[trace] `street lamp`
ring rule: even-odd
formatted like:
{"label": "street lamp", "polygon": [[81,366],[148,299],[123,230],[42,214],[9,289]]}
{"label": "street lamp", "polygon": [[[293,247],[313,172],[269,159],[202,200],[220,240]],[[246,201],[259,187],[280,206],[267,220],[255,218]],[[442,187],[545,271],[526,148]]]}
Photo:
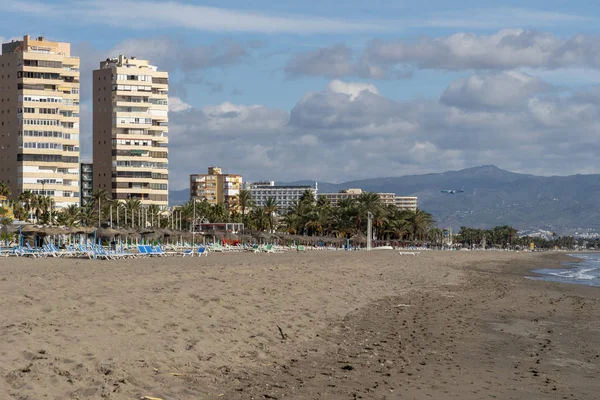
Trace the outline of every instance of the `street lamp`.
{"label": "street lamp", "polygon": [[371,249],[372,233],[372,224],[373,214],[370,212],[368,212],[368,217],[367,236],[367,251],[370,251]]}

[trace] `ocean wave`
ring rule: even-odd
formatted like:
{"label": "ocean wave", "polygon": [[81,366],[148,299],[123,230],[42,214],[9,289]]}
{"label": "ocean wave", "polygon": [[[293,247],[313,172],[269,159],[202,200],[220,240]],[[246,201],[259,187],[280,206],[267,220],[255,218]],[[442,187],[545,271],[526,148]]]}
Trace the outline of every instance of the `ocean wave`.
{"label": "ocean wave", "polygon": [[541,275],[541,277],[533,278],[537,280],[543,280],[566,283],[582,284],[590,286],[596,286],[600,287],[600,254],[596,253],[590,253],[586,254],[579,254],[573,255],[582,261],[575,263],[569,263],[565,264],[566,269],[545,269],[535,270],[535,272]]}
{"label": "ocean wave", "polygon": [[557,272],[550,272],[549,275],[567,279],[580,280],[588,280],[599,279],[599,276],[588,274],[588,272],[595,271],[599,270],[596,268],[587,268],[589,269],[575,270],[569,270]]}

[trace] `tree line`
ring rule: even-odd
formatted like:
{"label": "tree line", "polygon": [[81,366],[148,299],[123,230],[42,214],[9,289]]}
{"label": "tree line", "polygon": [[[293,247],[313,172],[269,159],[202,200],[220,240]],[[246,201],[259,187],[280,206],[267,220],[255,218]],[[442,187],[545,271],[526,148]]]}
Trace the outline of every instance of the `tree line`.
{"label": "tree line", "polygon": [[[52,198],[27,191],[20,194],[17,200],[11,202],[15,219],[43,224],[54,223],[63,226],[105,226],[111,224],[116,227],[139,228],[148,226],[192,230],[192,226],[201,222],[220,223],[244,223],[246,230],[281,232],[298,235],[348,238],[360,232],[365,233],[367,229],[367,213],[373,213],[373,233],[377,240],[418,241],[442,244],[448,233],[437,227],[432,215],[422,210],[399,210],[393,205],[384,203],[376,193],[364,192],[356,199],[341,199],[335,207],[328,199],[316,196],[308,189],[291,208],[283,212],[274,198],[269,198],[263,206],[256,206],[249,190],[241,190],[237,197],[238,211],[229,212],[223,204],[210,204],[205,200],[189,201],[166,212],[156,205],[145,205],[138,199],[114,200],[104,189],[97,189],[92,194],[91,200],[84,206],[73,205],[56,211]],[[478,229],[462,226],[457,234],[452,236],[452,242],[467,248],[528,248],[532,242],[539,249],[551,249],[555,247],[570,249],[586,244],[591,248],[600,248],[600,238],[584,239],[552,234],[552,239],[536,237],[519,237],[517,229],[507,225],[485,229]],[[10,223],[5,209],[0,208],[0,226]],[[10,187],[0,182],[0,195],[11,197]]]}
{"label": "tree line", "polygon": [[559,236],[555,233],[551,233],[552,239],[548,239],[541,237],[518,236],[518,230],[508,225],[494,227],[490,229],[476,229],[462,226],[458,234],[453,236],[453,242],[467,248],[505,248],[509,249],[518,248],[529,248],[532,242],[537,249],[553,249],[557,247],[561,249],[573,249],[587,244],[588,248],[600,248],[600,238],[590,239],[577,238],[570,236]]}
{"label": "tree line", "polygon": [[[248,190],[241,190],[237,198],[237,211],[229,212],[223,204],[210,204],[205,200],[189,201],[168,211],[161,210],[157,205],[145,205],[137,198],[122,200],[112,199],[104,189],[97,189],[92,194],[90,201],[84,206],[73,205],[56,211],[52,198],[27,191],[23,192],[13,204],[15,218],[40,224],[52,223],[63,226],[105,226],[112,222],[113,226],[138,228],[150,226],[168,228],[179,228],[186,231],[192,230],[193,225],[203,222],[222,223],[243,223],[246,229],[258,231],[283,232],[300,235],[319,236],[350,237],[360,232],[365,234],[367,227],[367,213],[373,213],[373,230],[376,240],[436,240],[441,238],[443,232],[436,228],[431,214],[419,209],[415,211],[397,209],[395,205],[385,204],[376,193],[364,192],[356,199],[343,199],[335,207],[327,198],[317,197],[308,189],[289,210],[281,210],[275,198],[269,198],[263,206],[257,206]],[[10,189],[0,187],[0,193],[4,192],[10,197]]]}

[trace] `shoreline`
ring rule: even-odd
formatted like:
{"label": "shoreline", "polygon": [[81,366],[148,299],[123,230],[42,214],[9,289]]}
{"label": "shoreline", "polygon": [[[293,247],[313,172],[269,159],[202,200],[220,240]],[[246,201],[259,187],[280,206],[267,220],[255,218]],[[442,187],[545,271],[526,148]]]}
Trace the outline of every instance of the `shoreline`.
{"label": "shoreline", "polygon": [[[593,289],[600,289],[600,286],[594,285],[588,285],[582,282],[568,281],[563,282],[549,279],[547,274],[541,274],[534,271],[542,269],[549,270],[559,269],[566,270],[576,269],[584,260],[571,253],[572,254],[546,254],[542,257],[547,260],[545,265],[543,261],[538,261],[539,265],[534,268],[529,268],[527,272],[521,271],[525,279],[534,278],[529,280],[548,282],[564,285],[572,285],[581,286]],[[586,252],[589,253],[598,254],[598,252]]]}

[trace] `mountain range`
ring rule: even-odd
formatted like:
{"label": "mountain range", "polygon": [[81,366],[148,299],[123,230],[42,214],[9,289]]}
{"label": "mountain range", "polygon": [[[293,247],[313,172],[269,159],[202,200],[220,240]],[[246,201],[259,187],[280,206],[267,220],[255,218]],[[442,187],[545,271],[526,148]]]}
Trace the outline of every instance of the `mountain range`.
{"label": "mountain range", "polygon": [[[498,225],[511,225],[520,230],[533,230],[540,229],[553,231],[559,234],[572,234],[593,231],[600,232],[600,175],[540,176],[509,172],[491,165],[483,166],[448,172],[385,178],[375,178],[345,182],[340,184],[318,182],[319,193],[329,193],[351,188],[360,188],[365,191],[392,193],[402,196],[418,196],[420,208],[433,214],[439,226],[457,229],[462,225],[477,228],[487,228]],[[170,192],[171,204],[181,204],[189,199],[189,189]],[[278,184],[296,185],[303,184],[314,185],[315,181],[295,181]],[[440,192],[447,189],[462,190],[462,193],[448,194]]]}

